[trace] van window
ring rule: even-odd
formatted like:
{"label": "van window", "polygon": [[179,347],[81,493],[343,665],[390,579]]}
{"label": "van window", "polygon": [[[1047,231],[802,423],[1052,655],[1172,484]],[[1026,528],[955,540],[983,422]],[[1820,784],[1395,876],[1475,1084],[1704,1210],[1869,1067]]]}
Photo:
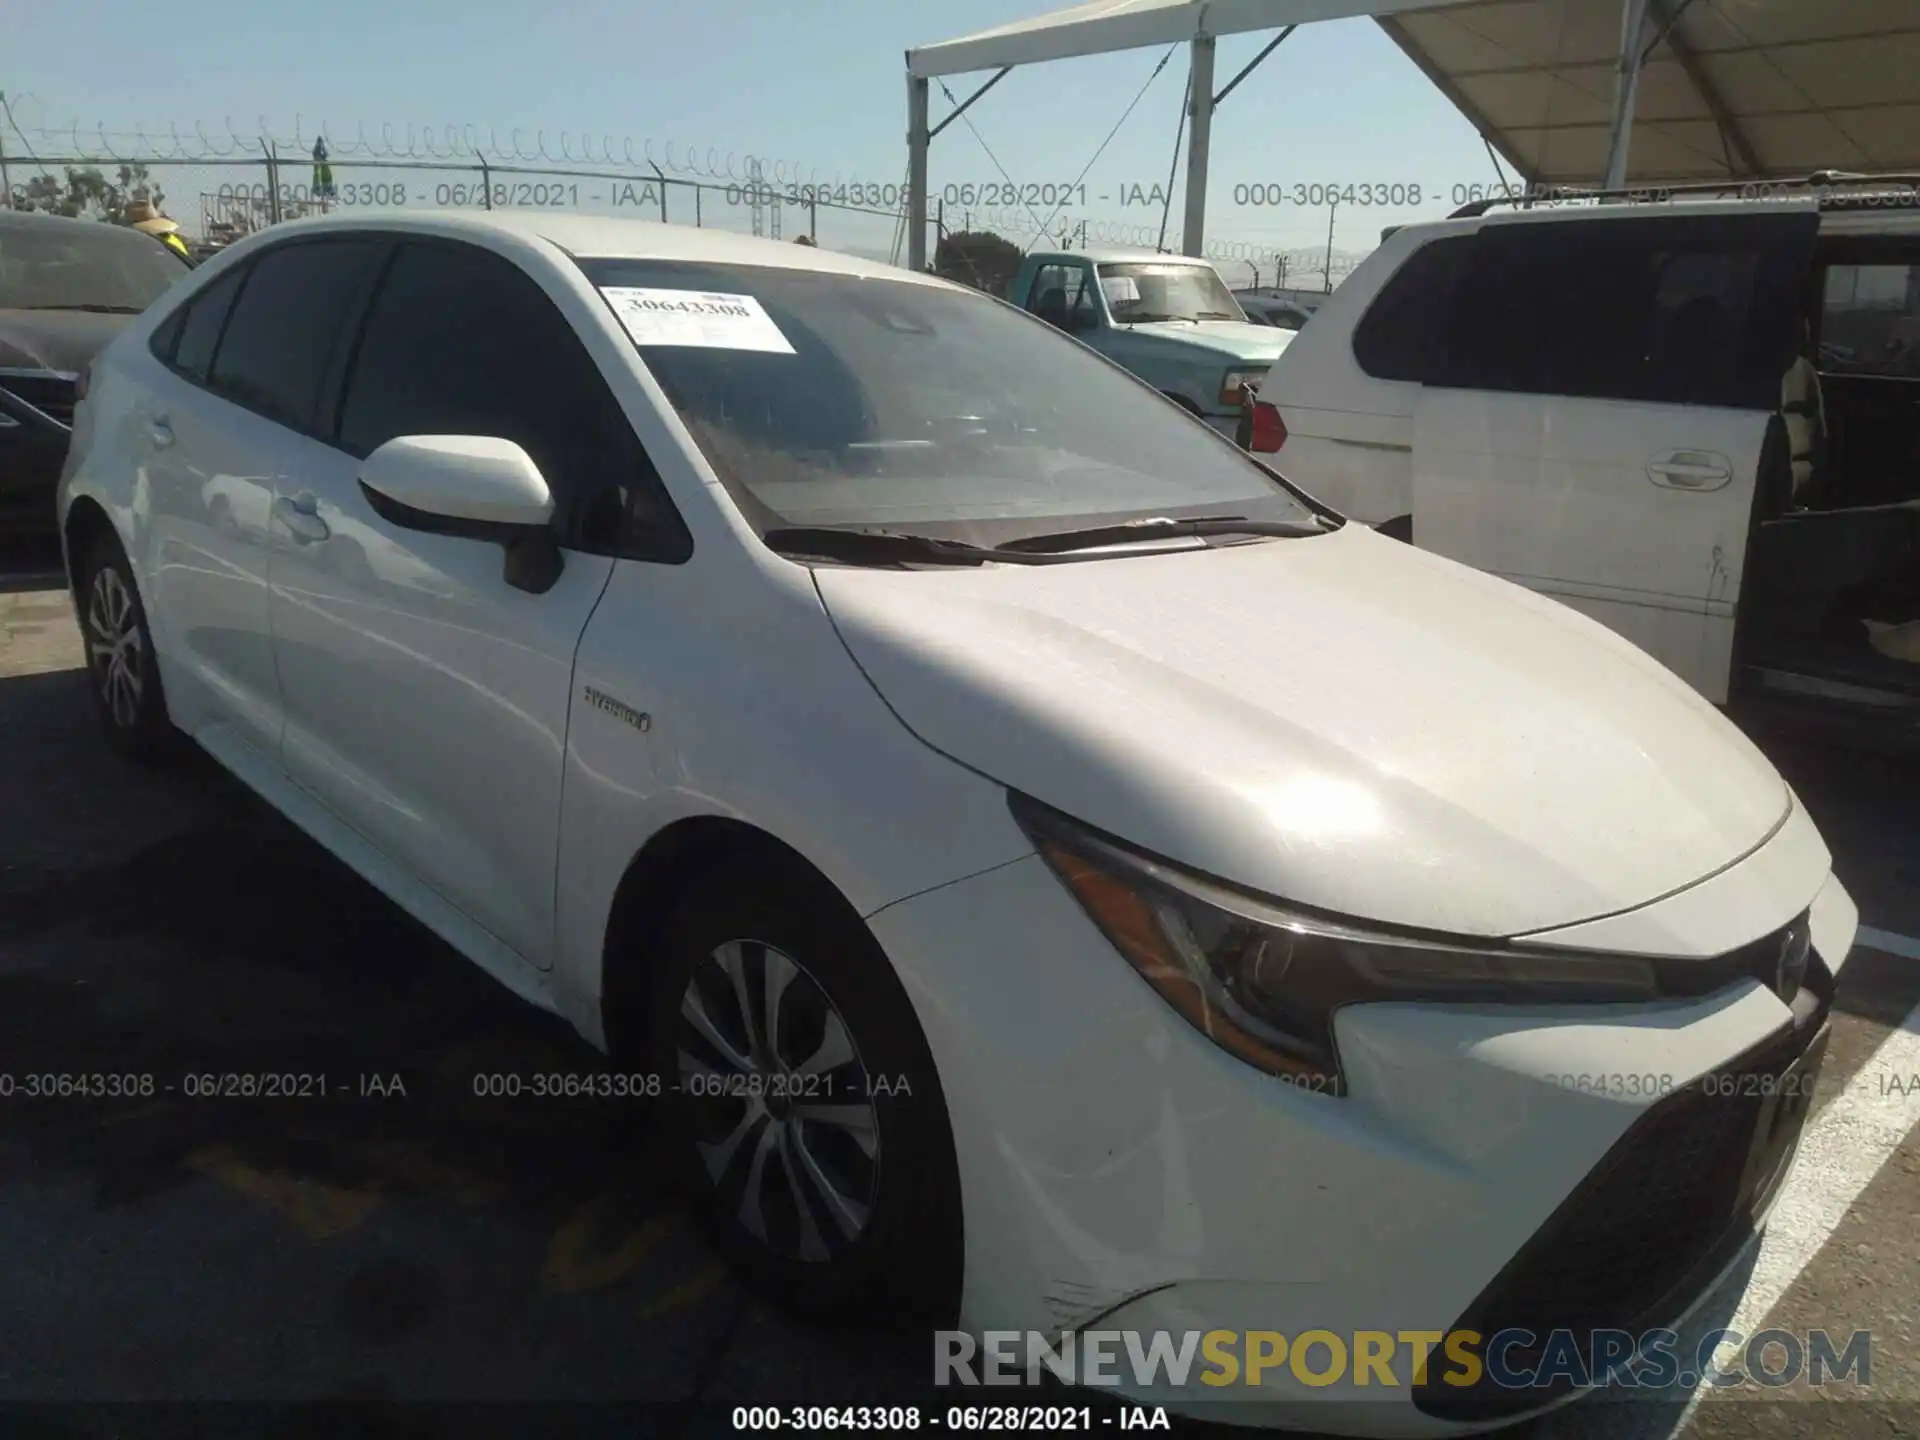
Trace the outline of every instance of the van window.
{"label": "van window", "polygon": [[1825,270],[1820,327],[1820,368],[1830,373],[1920,378],[1920,263],[1833,265]]}
{"label": "van window", "polygon": [[1376,379],[1419,382],[1427,380],[1435,340],[1442,335],[1456,280],[1474,244],[1473,234],[1442,237],[1416,249],[1389,279],[1356,328],[1352,342],[1355,359],[1365,373]]}
{"label": "van window", "polygon": [[1429,383],[1456,388],[1773,410],[1778,404],[1781,378],[1795,354],[1797,298],[1803,291],[1818,221],[1813,215],[1665,217],[1499,224],[1483,227],[1455,289]]}

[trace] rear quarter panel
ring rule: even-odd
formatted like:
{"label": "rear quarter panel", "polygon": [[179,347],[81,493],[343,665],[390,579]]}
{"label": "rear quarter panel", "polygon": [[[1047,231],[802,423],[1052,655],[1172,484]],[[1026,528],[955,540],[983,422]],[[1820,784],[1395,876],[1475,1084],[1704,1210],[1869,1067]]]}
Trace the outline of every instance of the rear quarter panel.
{"label": "rear quarter panel", "polygon": [[1284,475],[1330,505],[1364,523],[1376,525],[1412,510],[1412,444],[1421,384],[1376,379],[1361,369],[1353,350],[1353,334],[1377,295],[1431,232],[1404,230],[1394,234],[1325,299],[1273,366],[1259,391],[1259,400],[1276,405],[1288,430],[1288,440],[1273,460]]}

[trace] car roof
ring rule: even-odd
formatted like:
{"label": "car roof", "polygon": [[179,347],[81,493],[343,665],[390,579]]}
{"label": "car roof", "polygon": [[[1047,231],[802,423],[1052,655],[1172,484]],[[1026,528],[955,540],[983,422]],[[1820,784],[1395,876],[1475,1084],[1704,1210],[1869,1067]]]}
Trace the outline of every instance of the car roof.
{"label": "car roof", "polygon": [[950,288],[950,281],[819,247],[744,235],[731,231],[628,218],[539,211],[451,212],[440,210],[391,210],[304,218],[278,224],[247,237],[247,241],[354,230],[404,231],[484,242],[489,236],[546,241],[578,259],[614,259],[686,261],[760,266],[887,279]]}
{"label": "car roof", "polygon": [[1149,263],[1184,264],[1211,268],[1211,262],[1204,258],[1165,252],[1142,247],[1096,247],[1078,250],[1035,251],[1026,256],[1029,261],[1040,259],[1048,260],[1061,257],[1090,262],[1094,264]]}
{"label": "car roof", "polygon": [[0,208],[0,231],[9,230],[21,231],[32,230],[67,233],[85,232],[89,235],[127,237],[127,243],[156,244],[155,238],[125,226],[99,220],[55,215],[37,211],[11,208]]}

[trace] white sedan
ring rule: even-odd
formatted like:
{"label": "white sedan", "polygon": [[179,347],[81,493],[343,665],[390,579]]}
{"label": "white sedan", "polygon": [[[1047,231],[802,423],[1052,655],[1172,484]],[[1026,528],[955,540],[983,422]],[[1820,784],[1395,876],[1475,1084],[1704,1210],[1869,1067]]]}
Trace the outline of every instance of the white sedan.
{"label": "white sedan", "polygon": [[[967,1331],[1610,1332],[1671,1321],[1748,1244],[1790,1160],[1856,915],[1811,821],[1771,765],[1714,710],[1643,653],[1568,609],[1348,523],[1050,326],[963,287],[823,251],[705,231],[582,217],[386,215],[275,226],[220,253],[105,351],[88,374],[59,500],[69,573],[107,739],[130,756],[164,756],[182,733],[498,980],[613,1054],[642,1115],[667,1125],[717,1241],[770,1290],[801,1307],[957,1318]],[[1363,1412],[1278,1365],[1234,1391],[1122,1381],[1128,1392],[1182,1406],[1234,1397],[1243,1419],[1440,1432],[1499,1423],[1564,1399],[1570,1386],[1398,1375]]]}

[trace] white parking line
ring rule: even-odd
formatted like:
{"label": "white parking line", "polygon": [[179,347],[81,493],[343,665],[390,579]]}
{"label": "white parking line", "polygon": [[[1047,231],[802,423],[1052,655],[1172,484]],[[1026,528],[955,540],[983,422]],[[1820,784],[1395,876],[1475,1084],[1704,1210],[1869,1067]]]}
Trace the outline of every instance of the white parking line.
{"label": "white parking line", "polygon": [[[1766,1318],[1831,1237],[1855,1201],[1920,1120],[1920,1005],[1916,1005],[1856,1072],[1842,1092],[1816,1115],[1803,1135],[1796,1160],[1772,1212],[1744,1292],[1724,1326],[1750,1337],[1765,1328]],[[1682,1410],[1632,1405],[1612,1414],[1593,1406],[1577,1405],[1545,1418],[1534,1432],[1535,1440],[1645,1440],[1680,1434],[1704,1398],[1728,1393],[1703,1386],[1693,1391]],[[1708,1317],[1726,1314],[1728,1295],[1718,1292],[1703,1298],[1683,1332],[1678,1353],[1687,1364],[1707,1331]],[[1633,1399],[1632,1392],[1603,1392],[1599,1398]],[[1884,948],[1862,929],[1860,943]]]}
{"label": "white parking line", "polygon": [[1910,1082],[1920,1071],[1920,1006],[1915,1006],[1852,1077],[1843,1091],[1813,1119],[1801,1141],[1798,1155],[1769,1221],[1750,1283],[1729,1327],[1752,1335],[1828,1239],[1870,1181],[1920,1121],[1920,1087]]}
{"label": "white parking line", "polygon": [[1862,926],[1857,930],[1856,941],[1857,945],[1912,959],[1920,959],[1920,941],[1908,936],[1869,927]]}

